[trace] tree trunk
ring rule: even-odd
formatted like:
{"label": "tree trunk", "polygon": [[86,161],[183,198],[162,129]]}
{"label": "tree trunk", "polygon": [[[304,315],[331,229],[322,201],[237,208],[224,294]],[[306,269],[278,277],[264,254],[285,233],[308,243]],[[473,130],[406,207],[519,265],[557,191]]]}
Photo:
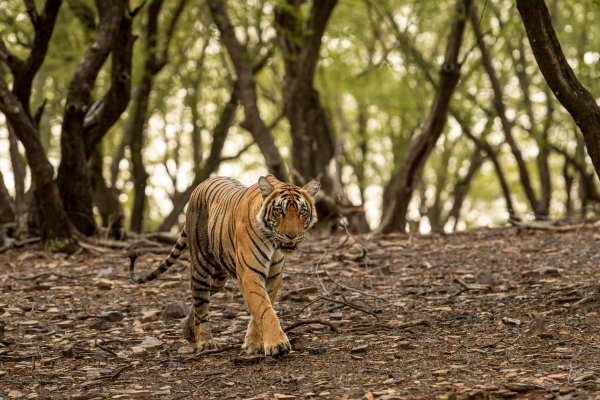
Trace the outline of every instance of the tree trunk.
{"label": "tree trunk", "polygon": [[30,109],[30,100],[32,81],[37,72],[44,61],[60,5],[61,0],[47,0],[41,14],[38,13],[34,5],[27,10],[35,30],[35,36],[30,54],[26,60],[22,60],[7,49],[4,43],[0,38],[0,58],[10,69],[14,79],[12,92],[10,91],[4,79],[0,76],[0,109],[5,115],[9,124],[14,128],[14,132],[25,148],[32,176],[32,185],[37,206],[39,227],[42,240],[46,248],[56,251],[73,252],[79,247],[71,235],[71,225],[63,207],[58,188],[54,180],[54,170],[47,158],[42,144],[37,126],[38,117],[31,114]]}
{"label": "tree trunk", "polygon": [[[131,24],[125,14],[128,10],[128,0],[96,0],[100,23],[95,40],[85,53],[71,80],[68,91],[61,133],[61,162],[58,170],[57,181],[65,209],[75,227],[81,232],[87,235],[93,234],[96,228],[92,206],[93,196],[90,174],[87,164],[88,154],[86,154],[86,136],[90,136],[92,132],[85,132],[85,123],[98,117],[100,104],[91,105],[91,93],[97,76],[112,49],[127,47],[131,50],[130,35]],[[120,114],[116,116],[103,115],[94,124],[95,139],[87,138],[91,143],[97,143]],[[113,75],[119,75],[121,80],[128,81],[129,79],[127,71],[113,70]],[[114,61],[118,61],[120,53],[116,50],[113,54]],[[126,42],[122,42],[123,38],[119,28],[123,28]],[[112,103],[104,106],[105,110],[114,105]],[[117,100],[111,97],[107,100]]]}
{"label": "tree trunk", "polygon": [[15,221],[15,207],[13,199],[10,195],[5,185],[4,178],[0,170],[0,224],[10,223]]}
{"label": "tree trunk", "polygon": [[458,57],[466,24],[466,16],[469,11],[471,0],[459,0],[456,5],[455,15],[445,54],[445,60],[440,73],[440,78],[430,112],[428,120],[425,124],[421,133],[410,145],[406,153],[399,172],[393,177],[394,181],[393,192],[395,196],[388,209],[384,210],[385,214],[380,227],[381,233],[400,232],[406,232],[406,215],[413,193],[421,179],[423,169],[427,160],[446,124],[448,107],[453,93],[460,76],[460,66],[458,62]]}
{"label": "tree trunk", "polygon": [[119,191],[114,187],[107,187],[103,174],[103,159],[99,149],[97,148],[91,154],[89,163],[92,182],[93,192],[94,204],[98,209],[102,218],[102,226],[108,229],[107,235],[115,239],[119,239],[123,236],[124,228],[124,213],[122,205],[119,199]]}
{"label": "tree trunk", "polygon": [[572,174],[569,173],[569,166],[570,162],[566,155],[563,168],[563,175],[565,182],[566,201],[565,202],[565,217],[570,218],[572,214],[573,210],[572,200],[571,195],[572,186],[574,178]]}
{"label": "tree trunk", "polygon": [[129,136],[129,144],[131,152],[132,170],[132,175],[134,186],[134,203],[131,215],[130,229],[135,232],[141,232],[143,228],[143,215],[146,204],[146,191],[148,175],[143,164],[142,151],[144,144],[144,133],[149,116],[148,105],[154,77],[158,74],[167,63],[169,58],[169,45],[178,19],[182,12],[186,2],[185,0],[180,0],[165,34],[165,38],[161,51],[158,40],[159,30],[158,24],[160,11],[164,0],[153,0],[148,9],[148,16],[145,37],[145,61],[142,80],[137,89],[131,113],[131,117],[126,128],[129,132],[124,133],[124,138]]}
{"label": "tree trunk", "polygon": [[27,221],[30,214],[31,210],[27,208],[25,192],[25,180],[26,172],[24,163],[18,145],[18,139],[11,124],[7,120],[7,126],[9,134],[9,150],[13,175],[15,191],[15,217],[16,227],[13,233],[13,237],[18,240],[26,239],[30,234]]}
{"label": "tree trunk", "polygon": [[264,157],[269,172],[281,181],[287,181],[287,174],[283,160],[275,144],[274,139],[261,117],[258,109],[257,98],[253,68],[251,64],[251,58],[247,49],[236,38],[234,28],[227,14],[226,8],[221,0],[207,0],[213,19],[221,35],[221,39],[228,51],[229,56],[236,71],[240,94],[240,102],[244,108],[244,121],[239,125],[249,131],[258,145]]}
{"label": "tree trunk", "polygon": [[37,130],[14,95],[9,90],[4,81],[0,78],[0,110],[6,115],[7,119],[14,129],[16,134],[25,147],[32,175],[32,179],[35,183],[35,197],[38,207],[38,219],[40,231],[44,244],[53,250],[72,252],[77,249],[77,243],[71,238],[70,224],[62,203],[57,185],[54,180],[54,170],[47,158]]}
{"label": "tree trunk", "polygon": [[[518,167],[520,180],[527,198],[533,211],[537,215],[545,214],[541,207],[533,189],[528,169],[519,147],[514,138],[512,132],[514,126],[513,122],[509,121],[506,115],[506,108],[503,101],[503,92],[493,66],[490,54],[486,46],[478,24],[479,18],[474,8],[470,13],[471,22],[477,41],[478,46],[482,54],[482,59],[484,67],[492,85],[494,97],[493,102],[495,108],[501,121],[506,140],[510,147]],[[531,125],[535,124],[535,120],[531,120]],[[526,99],[530,99],[529,98],[524,90]]]}
{"label": "tree trunk", "polygon": [[[217,126],[213,129],[213,139],[210,154],[206,162],[203,166],[199,165],[195,165],[195,173],[193,182],[186,190],[173,198],[173,209],[158,229],[158,231],[169,231],[177,221],[179,217],[197,185],[209,178],[211,174],[217,170],[222,160],[221,155],[229,130],[233,123],[239,100],[239,91],[237,83],[234,83],[232,93],[228,102],[222,110]],[[194,148],[194,154],[201,154],[201,149]],[[199,146],[199,140],[196,140]]]}
{"label": "tree trunk", "polygon": [[600,173],[600,108],[592,95],[578,80],[564,55],[552,24],[552,20],[544,0],[517,0],[517,6],[525,26],[531,48],[540,69],[553,93],[559,101],[573,117],[583,134],[588,152],[597,173]]}
{"label": "tree trunk", "polygon": [[453,219],[453,224],[452,231],[455,231],[461,214],[461,209],[467,194],[471,186],[471,182],[485,161],[486,157],[482,152],[478,145],[472,156],[468,171],[464,177],[456,182],[453,192],[453,200],[454,198],[453,206],[446,219],[446,223]]}

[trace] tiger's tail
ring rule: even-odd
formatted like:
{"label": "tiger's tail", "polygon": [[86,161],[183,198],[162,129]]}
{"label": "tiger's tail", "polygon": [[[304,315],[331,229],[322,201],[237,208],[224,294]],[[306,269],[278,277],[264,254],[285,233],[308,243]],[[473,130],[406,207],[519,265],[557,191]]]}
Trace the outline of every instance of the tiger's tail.
{"label": "tiger's tail", "polygon": [[129,274],[131,280],[137,284],[143,284],[155,280],[172,266],[177,260],[187,245],[188,238],[184,228],[180,237],[167,259],[156,269],[151,273],[143,277],[136,276],[134,272],[134,265],[138,256],[137,253],[133,252],[129,254],[130,261]]}

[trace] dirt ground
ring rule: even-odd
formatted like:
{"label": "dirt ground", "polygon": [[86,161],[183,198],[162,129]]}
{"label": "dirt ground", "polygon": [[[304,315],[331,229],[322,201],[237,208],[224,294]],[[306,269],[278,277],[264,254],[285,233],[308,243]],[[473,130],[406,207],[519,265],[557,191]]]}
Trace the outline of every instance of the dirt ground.
{"label": "dirt ground", "polygon": [[[353,238],[340,236],[306,245],[288,260],[282,288],[275,308],[295,350],[279,358],[246,357],[239,348],[250,315],[234,280],[211,300],[210,315],[213,334],[222,347],[216,352],[197,355],[181,335],[183,316],[191,300],[189,288],[189,253],[157,281],[138,287],[128,280],[126,250],[88,249],[75,256],[49,255],[32,246],[0,254],[0,351],[0,398],[89,399],[121,398],[126,399],[242,398],[271,399],[485,399],[502,398],[543,399],[600,398],[600,348],[597,313],[600,224],[538,230],[513,228],[481,229],[448,235],[358,237],[365,242],[367,251]],[[165,256],[164,246],[139,257],[136,273],[150,272]]]}

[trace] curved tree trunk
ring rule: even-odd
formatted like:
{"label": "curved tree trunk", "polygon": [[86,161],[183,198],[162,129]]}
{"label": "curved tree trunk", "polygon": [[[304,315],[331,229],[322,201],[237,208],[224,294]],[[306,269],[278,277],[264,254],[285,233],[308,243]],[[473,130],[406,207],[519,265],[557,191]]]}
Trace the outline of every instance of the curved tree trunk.
{"label": "curved tree trunk", "polygon": [[142,150],[144,146],[144,132],[149,117],[148,105],[154,77],[158,74],[167,63],[169,58],[169,44],[174,32],[177,21],[183,10],[187,0],[180,0],[165,34],[165,39],[160,48],[158,39],[159,31],[159,16],[164,0],[153,0],[148,9],[148,16],[145,37],[145,61],[142,80],[138,86],[135,96],[130,119],[126,128],[129,132],[124,132],[124,138],[129,138],[129,144],[131,152],[132,172],[134,187],[134,202],[131,217],[130,229],[135,232],[141,232],[143,228],[143,214],[146,204],[146,192],[148,174],[145,169],[142,157]]}
{"label": "curved tree trunk", "polygon": [[[0,170],[0,224],[10,223],[15,221],[15,207],[13,198],[10,195],[4,181],[4,178]],[[2,242],[0,240],[0,247]]]}
{"label": "curved tree trunk", "polygon": [[124,230],[124,213],[122,205],[119,199],[119,191],[114,187],[108,187],[103,176],[103,158],[98,148],[92,152],[89,163],[93,190],[93,200],[94,204],[98,209],[102,218],[102,226],[108,229],[107,235],[118,240],[122,237]]}
{"label": "curved tree trunk", "polygon": [[43,243],[48,248],[59,251],[68,252],[74,252],[78,247],[71,234],[71,224],[64,210],[57,185],[54,180],[54,170],[47,158],[40,137],[37,125],[39,117],[37,112],[35,116],[30,113],[30,98],[33,79],[45,59],[49,41],[52,35],[61,0],[48,0],[45,4],[42,13],[38,14],[35,5],[27,9],[35,31],[35,35],[30,54],[27,59],[23,60],[11,53],[0,38],[0,58],[10,69],[14,79],[12,91],[8,87],[4,79],[0,76],[0,109],[5,115],[9,124],[14,128],[15,134],[25,148],[32,176],[35,197],[37,204],[39,228]]}
{"label": "curved tree trunk", "polygon": [[600,109],[591,93],[580,83],[566,59],[564,55],[552,24],[552,19],[544,0],[517,0],[517,7],[524,23],[531,48],[539,67],[549,86],[556,97],[572,116],[583,134],[588,152],[597,173],[600,173]]}
{"label": "curved tree trunk", "polygon": [[394,197],[390,205],[386,210],[380,227],[381,233],[400,232],[406,232],[406,215],[413,193],[421,179],[423,169],[427,160],[446,124],[448,108],[451,98],[460,76],[460,66],[458,62],[458,57],[466,24],[466,16],[471,5],[471,0],[459,0],[456,5],[455,15],[446,50],[445,60],[440,73],[440,79],[436,89],[436,93],[431,108],[429,118],[425,124],[421,133],[410,145],[406,153],[399,172],[393,177],[394,183],[393,191]]}

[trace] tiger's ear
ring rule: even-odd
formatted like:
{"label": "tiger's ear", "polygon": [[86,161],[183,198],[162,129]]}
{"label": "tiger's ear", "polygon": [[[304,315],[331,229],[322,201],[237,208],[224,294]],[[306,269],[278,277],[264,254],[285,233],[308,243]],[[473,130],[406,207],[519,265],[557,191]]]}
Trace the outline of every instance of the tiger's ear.
{"label": "tiger's ear", "polygon": [[319,192],[320,188],[320,181],[317,179],[313,179],[304,186],[303,188],[310,196],[314,198],[315,195]]}
{"label": "tiger's ear", "polygon": [[263,196],[263,198],[267,198],[274,190],[274,189],[273,185],[269,182],[267,178],[261,176],[258,182],[258,186]]}

